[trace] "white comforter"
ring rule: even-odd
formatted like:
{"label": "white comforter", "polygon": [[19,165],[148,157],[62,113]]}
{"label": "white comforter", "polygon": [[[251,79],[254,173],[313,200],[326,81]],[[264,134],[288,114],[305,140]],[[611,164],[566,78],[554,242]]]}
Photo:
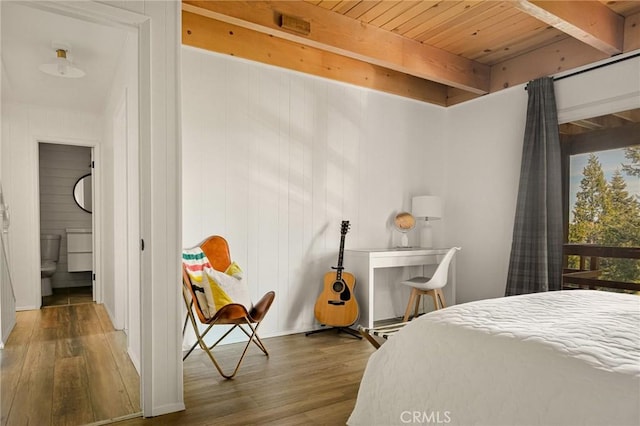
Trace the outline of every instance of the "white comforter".
{"label": "white comforter", "polygon": [[606,292],[573,290],[478,301],[454,306],[422,316],[406,326],[370,357],[360,388],[356,405],[348,421],[349,425],[443,424],[466,425],[640,425],[640,297]]}

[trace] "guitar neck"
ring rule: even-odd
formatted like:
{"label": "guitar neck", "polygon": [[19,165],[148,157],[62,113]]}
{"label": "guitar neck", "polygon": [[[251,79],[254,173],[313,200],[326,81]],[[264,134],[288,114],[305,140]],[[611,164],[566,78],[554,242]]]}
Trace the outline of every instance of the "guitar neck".
{"label": "guitar neck", "polygon": [[336,268],[337,272],[336,276],[336,280],[341,280],[342,278],[343,262],[343,256],[345,239],[345,235],[343,234],[342,233],[341,238],[340,247],[338,257],[338,263]]}

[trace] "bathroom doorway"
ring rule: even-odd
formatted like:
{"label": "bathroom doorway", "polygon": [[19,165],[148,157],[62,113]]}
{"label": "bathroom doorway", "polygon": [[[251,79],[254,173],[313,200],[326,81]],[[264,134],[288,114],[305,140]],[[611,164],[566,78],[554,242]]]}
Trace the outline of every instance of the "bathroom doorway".
{"label": "bathroom doorway", "polygon": [[42,307],[86,303],[95,301],[94,293],[93,204],[94,191],[92,175],[93,147],[38,142],[39,170],[40,246],[42,303]]}

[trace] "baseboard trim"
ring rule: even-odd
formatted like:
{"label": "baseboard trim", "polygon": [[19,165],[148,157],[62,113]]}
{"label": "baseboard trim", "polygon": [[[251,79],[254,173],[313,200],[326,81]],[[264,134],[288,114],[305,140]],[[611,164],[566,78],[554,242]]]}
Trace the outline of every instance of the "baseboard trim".
{"label": "baseboard trim", "polygon": [[132,352],[130,347],[128,348],[127,349],[127,353],[132,362],[134,366],[134,367],[140,376],[141,376],[140,367],[140,362],[137,356],[137,355]]}
{"label": "baseboard trim", "polygon": [[185,410],[185,406],[184,403],[172,403],[174,404],[169,404],[156,407],[153,407],[151,417],[154,417],[162,415]]}
{"label": "baseboard trim", "polygon": [[20,311],[35,310],[39,310],[40,308],[40,306],[31,305],[27,305],[25,306],[16,306],[16,311]]}
{"label": "baseboard trim", "polygon": [[96,426],[110,424],[121,421],[142,417],[142,411],[114,418],[99,421],[92,423],[87,424],[87,426]]}

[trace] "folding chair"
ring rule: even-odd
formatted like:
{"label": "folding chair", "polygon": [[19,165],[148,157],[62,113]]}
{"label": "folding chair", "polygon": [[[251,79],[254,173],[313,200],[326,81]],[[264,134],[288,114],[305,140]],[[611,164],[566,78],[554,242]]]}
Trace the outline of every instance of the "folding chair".
{"label": "folding chair", "polygon": [[[195,292],[202,292],[201,288],[193,283],[187,271],[187,267],[183,260],[183,296],[187,309],[187,314],[183,328],[183,336],[186,331],[187,323],[191,321],[197,340],[184,356],[184,361],[198,345],[205,351],[220,374],[227,379],[233,378],[236,374],[252,341],[265,355],[269,355],[267,350],[257,334],[257,330],[269,309],[275,297],[275,292],[271,291],[267,293],[249,310],[243,305],[238,303],[226,304],[219,309],[209,319],[204,313],[199,299]],[[248,340],[231,374],[226,374],[212,353],[212,349],[226,337],[237,327],[247,335]],[[231,265],[231,259],[227,242],[223,237],[213,236],[206,239],[200,246],[213,269],[223,272]],[[232,325],[213,345],[208,346],[204,340],[207,333],[216,325]],[[196,316],[199,322],[208,325],[204,332],[200,332]]]}
{"label": "folding chair", "polygon": [[399,323],[389,324],[382,326],[371,328],[366,328],[358,325],[358,330],[362,336],[366,338],[366,340],[370,342],[375,349],[378,349],[382,344],[373,337],[375,336],[387,340],[404,327],[409,322],[403,322]]}

